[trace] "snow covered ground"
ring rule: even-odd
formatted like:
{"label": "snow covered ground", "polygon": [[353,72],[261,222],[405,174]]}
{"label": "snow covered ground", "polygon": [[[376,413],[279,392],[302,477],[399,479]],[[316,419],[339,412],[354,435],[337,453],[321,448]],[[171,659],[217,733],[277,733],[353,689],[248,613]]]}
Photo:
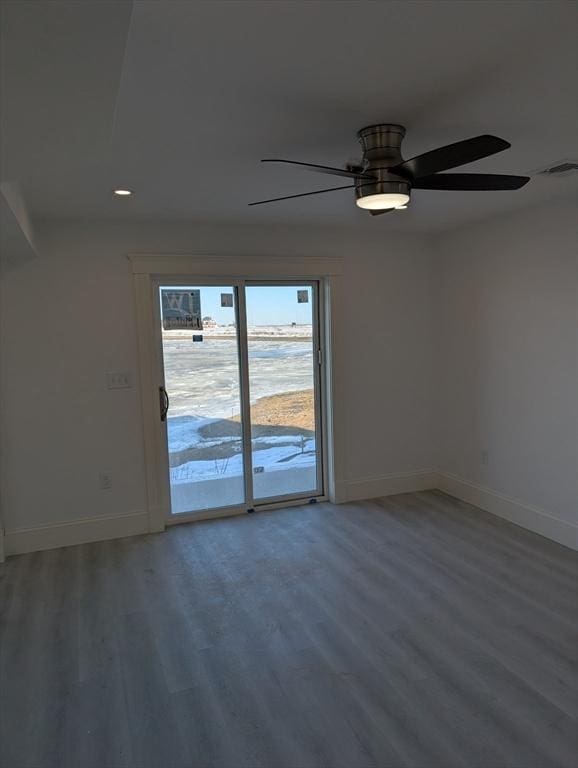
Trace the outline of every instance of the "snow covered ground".
{"label": "snow covered ground", "polygon": [[[287,444],[287,438],[274,437],[261,441],[253,440],[253,467],[259,467],[281,469],[308,466],[315,466],[315,439],[307,440],[302,450],[301,441],[295,438]],[[171,469],[171,483],[192,482],[241,475],[243,470],[241,453],[237,453],[230,457],[211,460],[203,460],[186,462]],[[284,445],[277,447],[273,444],[275,440],[283,441]]]}
{"label": "snow covered ground", "polygon": [[[170,397],[169,417],[188,415],[203,417],[229,418],[240,412],[240,393],[237,343],[235,337],[223,338],[227,325],[203,331],[203,342],[193,342],[191,332],[175,331],[163,334],[163,347],[165,374],[165,385]],[[267,326],[251,329],[256,337],[248,340],[251,401],[273,394],[311,388],[313,384],[312,342],[304,336],[304,330],[311,334],[311,326]]]}
{"label": "snow covered ground", "polygon": [[[312,326],[305,324],[294,325],[248,326],[247,330],[249,339],[253,337],[290,338],[312,338]],[[205,326],[203,331],[195,332],[209,338],[220,337],[235,337],[236,333],[236,329],[234,325],[220,325],[209,327]],[[182,339],[190,339],[192,335],[192,331],[188,330],[163,331],[163,338]]]}
{"label": "snow covered ground", "polygon": [[[171,459],[171,483],[174,493],[180,485],[179,496],[181,506],[186,483],[191,486],[189,510],[194,508],[194,484],[217,480],[226,482],[242,475],[241,439],[238,435],[211,436],[210,425],[224,419],[229,420],[240,413],[240,396],[237,343],[233,328],[225,326],[203,330],[203,342],[193,342],[191,332],[173,331],[163,334],[165,385],[170,398],[170,409],[167,423],[169,448]],[[313,362],[310,326],[262,326],[251,328],[248,341],[249,355],[250,398],[252,403],[265,396],[313,388]],[[316,457],[314,436],[297,429],[293,435],[282,426],[278,433],[253,439],[253,462],[256,486],[264,480],[262,474],[308,468],[308,472],[292,472],[295,478],[306,477],[310,487],[293,489],[306,491],[314,488]],[[187,451],[202,455],[188,460]]]}

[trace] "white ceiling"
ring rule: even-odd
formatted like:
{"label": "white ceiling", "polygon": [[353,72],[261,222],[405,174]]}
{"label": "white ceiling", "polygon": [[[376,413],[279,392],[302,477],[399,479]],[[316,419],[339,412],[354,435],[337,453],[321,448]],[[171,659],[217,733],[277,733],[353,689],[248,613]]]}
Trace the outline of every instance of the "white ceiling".
{"label": "white ceiling", "polygon": [[[341,180],[288,167],[260,165],[259,158],[273,156],[339,166],[358,156],[356,130],[370,123],[394,122],[406,125],[405,156],[482,133],[492,133],[513,142],[511,150],[469,166],[471,170],[525,174],[552,161],[578,157],[578,4],[571,2],[474,2],[313,2],[187,2],[62,1],[2,3],[2,179],[19,183],[34,217],[108,217],[333,225],[394,230],[438,231],[569,193],[577,188],[572,179],[535,179],[521,191],[488,193],[414,192],[411,210],[373,219],[356,208],[350,191],[248,209],[248,201],[340,185]],[[109,191],[117,185],[132,187],[136,193],[131,199],[116,199]]]}

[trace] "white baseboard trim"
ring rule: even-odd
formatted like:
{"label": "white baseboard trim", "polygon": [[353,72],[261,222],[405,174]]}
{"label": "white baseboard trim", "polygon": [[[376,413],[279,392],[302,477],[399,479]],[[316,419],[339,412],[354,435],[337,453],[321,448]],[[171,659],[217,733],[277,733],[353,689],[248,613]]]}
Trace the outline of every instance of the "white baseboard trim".
{"label": "white baseboard trim", "polygon": [[578,525],[554,517],[545,511],[485,487],[481,486],[450,473],[438,473],[436,487],[440,490],[465,502],[471,504],[495,515],[575,550],[578,550]]}
{"label": "white baseboard trim", "polygon": [[437,474],[430,469],[420,470],[397,474],[390,474],[345,482],[345,491],[346,501],[352,501],[375,498],[397,494],[431,489],[436,487]]}
{"label": "white baseboard trim", "polygon": [[[339,484],[339,501],[353,501],[432,489],[436,488],[452,496],[570,548],[578,551],[578,525],[561,520],[542,510],[452,474],[426,469],[406,473],[392,474],[360,479]],[[4,531],[4,554],[8,556],[98,541],[108,540],[151,532],[149,517],[146,512],[138,511],[114,516],[93,517],[72,521],[66,521],[39,526]]]}
{"label": "white baseboard trim", "polygon": [[120,538],[149,532],[149,520],[146,512],[139,511],[115,516],[90,517],[73,521],[65,521],[39,526],[9,530],[5,531],[5,552],[7,556],[74,545],[98,541]]}

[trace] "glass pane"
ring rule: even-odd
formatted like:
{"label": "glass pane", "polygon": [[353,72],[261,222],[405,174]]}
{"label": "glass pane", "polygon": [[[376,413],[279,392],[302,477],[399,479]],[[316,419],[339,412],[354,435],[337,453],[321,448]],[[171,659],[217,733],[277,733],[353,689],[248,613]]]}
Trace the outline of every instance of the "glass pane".
{"label": "glass pane", "polygon": [[313,325],[313,289],[311,285],[247,286],[246,293],[251,413],[251,427],[254,497],[259,499],[317,491],[318,442],[316,438]]}
{"label": "glass pane", "polygon": [[165,384],[170,403],[167,420],[170,477],[171,513],[192,512],[242,504],[245,500],[240,409],[240,380],[235,288],[229,287],[164,287],[160,287],[163,353]]}

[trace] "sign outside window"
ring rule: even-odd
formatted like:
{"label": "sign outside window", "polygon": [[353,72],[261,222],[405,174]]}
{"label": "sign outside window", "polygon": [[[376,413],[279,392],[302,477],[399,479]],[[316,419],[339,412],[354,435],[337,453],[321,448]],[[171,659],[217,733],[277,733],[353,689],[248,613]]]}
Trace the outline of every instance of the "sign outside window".
{"label": "sign outside window", "polygon": [[164,330],[203,330],[201,310],[200,289],[191,290],[161,289],[162,325]]}

